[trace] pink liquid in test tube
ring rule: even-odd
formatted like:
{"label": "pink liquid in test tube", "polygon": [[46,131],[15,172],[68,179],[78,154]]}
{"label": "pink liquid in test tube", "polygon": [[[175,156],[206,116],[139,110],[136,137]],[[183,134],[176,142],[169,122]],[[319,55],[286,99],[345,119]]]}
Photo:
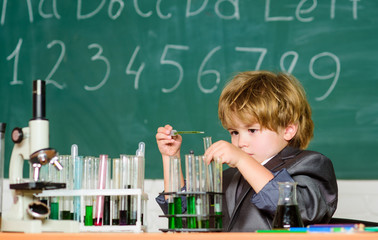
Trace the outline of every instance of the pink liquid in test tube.
{"label": "pink liquid in test tube", "polygon": [[[98,189],[105,189],[106,185],[107,164],[108,155],[100,155],[98,183]],[[104,196],[97,196],[96,207],[95,221],[94,224],[96,226],[101,226],[102,224],[103,215],[104,207]]]}

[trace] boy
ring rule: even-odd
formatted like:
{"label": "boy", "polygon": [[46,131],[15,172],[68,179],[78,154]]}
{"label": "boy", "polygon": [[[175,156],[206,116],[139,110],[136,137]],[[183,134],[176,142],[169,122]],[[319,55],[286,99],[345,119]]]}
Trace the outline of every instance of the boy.
{"label": "boy", "polygon": [[[297,196],[298,204],[304,225],[319,223],[328,223],[336,209],[337,203],[337,184],[333,166],[330,160],[320,153],[304,150],[308,145],[313,135],[313,123],[311,117],[311,110],[300,82],[292,76],[281,73],[276,74],[268,71],[252,71],[239,73],[224,88],[219,99],[218,114],[224,128],[228,130],[231,136],[231,143],[224,141],[219,141],[210,146],[205,153],[207,164],[215,157],[221,157],[222,161],[230,166],[223,174],[223,226],[225,231],[253,231],[261,229],[271,229],[279,195],[277,182],[297,182]],[[165,189],[168,189],[168,180],[169,156],[180,155],[181,136],[170,137],[171,126],[159,127],[156,137],[158,146],[163,158]],[[164,210],[164,197],[160,196],[156,199]],[[182,178],[182,187],[184,182]]]}

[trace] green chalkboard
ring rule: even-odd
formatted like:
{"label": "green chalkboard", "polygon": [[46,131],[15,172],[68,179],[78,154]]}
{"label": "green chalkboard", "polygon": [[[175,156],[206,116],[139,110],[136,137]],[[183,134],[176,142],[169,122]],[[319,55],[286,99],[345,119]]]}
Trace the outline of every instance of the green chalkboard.
{"label": "green chalkboard", "polygon": [[[10,139],[10,132],[15,127],[26,127],[32,115],[32,80],[46,79],[47,118],[50,122],[50,145],[61,154],[69,154],[72,143],[78,145],[80,155],[108,154],[112,159],[122,154],[133,154],[141,141],[146,142],[146,179],[162,178],[161,160],[155,141],[155,134],[158,127],[168,123],[178,130],[204,130],[214,141],[229,138],[217,119],[217,101],[223,86],[236,72],[257,69],[291,72],[303,83],[313,110],[315,125],[315,136],[309,148],[323,153],[333,159],[338,179],[378,179],[378,0],[336,0],[318,1],[284,0],[116,0],[34,0],[14,1],[0,0],[0,122],[7,122],[5,150],[5,176],[8,176],[9,161],[13,145]],[[202,135],[188,135],[184,137],[183,154],[193,148],[198,154],[203,152]]]}

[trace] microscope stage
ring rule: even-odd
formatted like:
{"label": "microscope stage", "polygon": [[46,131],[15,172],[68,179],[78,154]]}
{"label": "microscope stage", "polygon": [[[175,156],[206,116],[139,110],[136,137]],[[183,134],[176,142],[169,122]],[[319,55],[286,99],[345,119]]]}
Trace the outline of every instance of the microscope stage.
{"label": "microscope stage", "polygon": [[10,184],[10,189],[19,190],[50,190],[66,188],[66,183],[62,183],[46,182],[25,182],[27,183]]}

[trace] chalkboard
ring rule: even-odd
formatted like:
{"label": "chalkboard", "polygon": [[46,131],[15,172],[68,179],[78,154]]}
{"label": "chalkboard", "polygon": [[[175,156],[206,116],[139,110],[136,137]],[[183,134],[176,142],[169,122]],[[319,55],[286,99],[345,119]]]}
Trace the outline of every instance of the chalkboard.
{"label": "chalkboard", "polygon": [[[106,154],[113,159],[122,154],[134,154],[139,142],[146,142],[146,179],[162,178],[162,165],[155,139],[156,128],[169,123],[179,130],[202,130],[215,141],[230,138],[217,119],[217,101],[224,84],[237,72],[248,70],[263,69],[293,73],[304,84],[313,112],[315,135],[309,149],[320,151],[332,159],[338,179],[378,179],[378,0],[340,0],[318,1],[296,0],[136,0],[132,1],[120,0],[35,0],[13,1],[1,0],[0,8],[0,122],[7,122],[5,150],[5,177],[8,176],[9,161],[13,145],[10,139],[11,130],[15,127],[26,127],[32,115],[32,80],[39,79],[46,80],[46,115],[50,122],[50,145],[61,154],[70,154],[71,144],[78,144],[80,156]],[[202,135],[184,135],[182,155],[192,149],[199,154],[203,153]]]}

